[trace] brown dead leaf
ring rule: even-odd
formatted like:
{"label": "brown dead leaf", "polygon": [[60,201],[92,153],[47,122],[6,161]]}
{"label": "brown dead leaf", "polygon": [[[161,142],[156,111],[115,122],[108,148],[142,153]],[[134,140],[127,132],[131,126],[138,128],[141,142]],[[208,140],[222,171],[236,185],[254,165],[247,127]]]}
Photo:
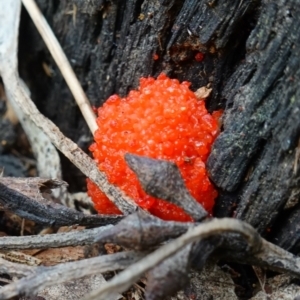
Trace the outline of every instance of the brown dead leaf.
{"label": "brown dead leaf", "polygon": [[5,186],[31,198],[41,202],[45,202],[44,198],[43,193],[51,194],[51,189],[57,188],[61,186],[65,186],[68,184],[62,180],[52,179],[46,179],[37,177],[27,178],[4,177],[0,177],[0,182],[5,185]]}
{"label": "brown dead leaf", "polygon": [[36,266],[40,265],[42,261],[39,259],[30,255],[26,254],[22,252],[12,251],[8,251],[10,252],[4,252],[0,253],[0,257],[6,260],[13,262],[24,264],[32,266]]}
{"label": "brown dead leaf", "polygon": [[60,263],[74,261],[86,258],[86,254],[85,248],[87,248],[82,246],[78,246],[76,247],[52,248],[45,250],[39,252],[35,257],[41,260],[42,264],[45,266],[52,266]]}

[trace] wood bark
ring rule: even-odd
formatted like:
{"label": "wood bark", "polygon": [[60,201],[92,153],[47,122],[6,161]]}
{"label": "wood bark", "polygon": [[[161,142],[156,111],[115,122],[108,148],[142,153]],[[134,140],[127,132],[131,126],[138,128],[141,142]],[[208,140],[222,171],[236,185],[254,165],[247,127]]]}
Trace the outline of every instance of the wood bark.
{"label": "wood bark", "polygon": [[[225,1],[209,0],[127,0],[78,0],[52,1],[38,0],[37,2],[62,45],[92,104],[98,106],[114,92],[124,96],[131,89],[137,87],[140,76],[157,76],[161,71],[177,79],[190,81],[193,90],[210,83],[213,91],[206,104],[209,110],[224,108],[222,132],[215,142],[208,163],[209,174],[219,191],[215,212],[216,216],[235,216],[252,224],[261,233],[268,236],[270,228],[273,241],[294,252],[299,253],[299,220],[300,164],[299,160],[300,116],[300,90],[298,86],[300,71],[300,37],[298,33],[300,8],[296,0],[280,0],[275,2],[266,0]],[[29,18],[24,11],[22,20],[20,40],[20,73],[29,86],[34,100],[42,113],[54,121],[65,134],[86,149],[91,137],[64,81]],[[79,175],[66,163],[63,174],[72,187],[77,184]],[[194,58],[199,51],[205,55],[203,61],[198,61]],[[152,57],[156,54],[158,59]]]}

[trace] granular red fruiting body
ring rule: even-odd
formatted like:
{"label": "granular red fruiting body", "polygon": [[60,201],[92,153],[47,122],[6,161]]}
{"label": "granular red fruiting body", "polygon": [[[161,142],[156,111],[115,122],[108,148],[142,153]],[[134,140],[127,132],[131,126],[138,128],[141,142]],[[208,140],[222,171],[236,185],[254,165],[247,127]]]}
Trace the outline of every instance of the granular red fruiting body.
{"label": "granular red fruiting body", "polygon": [[198,52],[195,56],[195,60],[199,62],[201,62],[204,58],[204,54],[200,52]]}
{"label": "granular red fruiting body", "polygon": [[[188,189],[193,196],[208,212],[212,210],[217,193],[209,179],[205,167],[205,163],[209,154],[211,146],[219,131],[218,120],[208,113],[203,101],[197,99],[194,93],[189,89],[190,83],[168,78],[165,74],[160,74],[157,79],[151,78],[141,78],[139,89],[130,92],[126,98],[121,98],[116,95],[111,96],[98,111],[97,123],[99,127],[95,134],[95,143],[91,145],[90,149],[100,169],[106,173],[109,182],[119,187],[141,207],[153,214],[165,220],[186,221],[192,221],[192,218],[179,207],[166,201],[151,197],[143,191],[136,176],[129,168],[124,159],[124,154],[129,153],[171,161],[177,164]],[[99,213],[107,214],[120,212],[92,182],[88,181],[88,193],[92,198]]]}
{"label": "granular red fruiting body", "polygon": [[153,60],[155,60],[155,61],[159,59],[159,55],[155,53],[154,55],[153,53]]}
{"label": "granular red fruiting body", "polygon": [[94,203],[95,208],[99,213],[106,214],[122,214],[122,212],[116,207],[114,203],[109,200],[97,186],[96,184],[91,181],[92,180],[87,179],[87,185],[88,193],[92,199]]}

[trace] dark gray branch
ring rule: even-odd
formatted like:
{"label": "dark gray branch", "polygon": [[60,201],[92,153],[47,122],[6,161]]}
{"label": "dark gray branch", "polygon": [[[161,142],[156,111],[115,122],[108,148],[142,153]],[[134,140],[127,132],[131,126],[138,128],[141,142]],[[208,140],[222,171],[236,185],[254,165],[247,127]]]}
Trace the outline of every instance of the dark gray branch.
{"label": "dark gray branch", "polygon": [[36,189],[36,194],[37,200],[31,198],[6,186],[0,182],[0,203],[4,208],[13,212],[21,217],[34,221],[40,224],[51,226],[67,226],[77,224],[87,226],[98,226],[116,223],[123,217],[121,216],[93,215],[85,215],[82,213],[66,207],[57,203],[53,203],[52,201],[48,201],[42,197],[38,189]]}
{"label": "dark gray branch", "polygon": [[0,237],[0,250],[13,250],[36,249],[42,249],[63,247],[84,245],[91,244],[95,242],[95,237],[99,236],[103,231],[111,229],[113,225],[106,225],[106,226],[90,229],[60,233],[44,235],[25,236],[13,237],[15,236]]}
{"label": "dark gray branch", "polygon": [[28,276],[34,273],[37,268],[37,267],[30,266],[22,264],[14,263],[6,260],[2,258],[0,258],[0,273],[3,274],[7,274],[11,276],[21,277]]}
{"label": "dark gray branch", "polygon": [[110,229],[101,233],[95,238],[95,242],[110,242],[118,244],[131,249],[143,249],[148,250],[169,239],[177,237],[187,231],[190,227],[194,226],[194,223],[187,223],[168,221],[164,221],[146,213],[142,210],[139,211],[126,217],[126,218]]}

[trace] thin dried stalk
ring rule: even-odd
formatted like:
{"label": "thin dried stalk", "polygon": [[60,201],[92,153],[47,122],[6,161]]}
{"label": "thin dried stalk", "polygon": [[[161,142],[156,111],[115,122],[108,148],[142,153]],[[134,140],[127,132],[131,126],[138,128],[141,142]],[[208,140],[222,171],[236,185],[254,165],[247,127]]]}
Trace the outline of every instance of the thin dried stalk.
{"label": "thin dried stalk", "polygon": [[101,288],[90,293],[84,300],[101,299],[106,299],[110,293],[115,292],[121,293],[125,291],[145,273],[155,266],[176,253],[190,243],[210,237],[224,234],[233,233],[244,239],[248,246],[244,254],[242,252],[242,258],[240,262],[245,263],[251,263],[259,266],[263,266],[277,271],[284,272],[300,277],[300,259],[288,252],[264,240],[252,226],[246,223],[235,219],[225,218],[223,219],[215,219],[207,223],[202,224],[188,230],[189,231],[178,238],[158,249],[117,275],[109,282]]}
{"label": "thin dried stalk", "polygon": [[256,253],[261,250],[262,243],[262,239],[253,227],[239,220],[226,218],[222,219],[215,219],[208,223],[202,224],[196,227],[192,228],[186,233],[169,243],[161,247],[138,262],[132,265],[122,272],[117,275],[110,281],[99,289],[92,292],[84,298],[84,300],[105,299],[113,292],[117,292],[121,293],[125,291],[146,272],[180,250],[188,244],[211,236],[230,232],[240,234],[247,242],[249,246],[249,252]]}
{"label": "thin dried stalk", "polygon": [[[30,275],[15,282],[7,285],[0,289],[0,299],[8,299],[20,295],[32,295],[43,289],[52,285],[66,282],[72,280],[84,277],[85,276],[123,269],[134,263],[143,257],[144,253],[128,252],[122,252],[114,254],[101,256],[74,262],[66,263],[51,267],[35,267]],[[21,264],[14,264],[15,269]],[[8,262],[10,267],[13,263]]]}
{"label": "thin dried stalk", "polygon": [[22,107],[24,113],[31,117],[31,118],[36,125],[43,130],[45,134],[49,137],[53,144],[76,166],[88,177],[100,187],[103,192],[107,195],[109,199],[117,205],[124,214],[132,213],[136,208],[136,204],[118,188],[108,182],[105,174],[99,171],[97,164],[72,141],[64,136],[60,130],[48,119],[41,114],[31,100],[24,91],[18,81],[17,74],[10,72],[10,74],[6,73],[3,77],[3,79],[7,93],[14,97],[16,102]]}
{"label": "thin dried stalk", "polygon": [[109,229],[113,227],[113,225],[109,225],[105,226],[92,229],[80,230],[68,232],[45,235],[19,236],[21,237],[0,237],[0,250],[13,250],[36,249],[42,249],[63,247],[85,245],[94,243],[96,237],[100,234]]}
{"label": "thin dried stalk", "polygon": [[8,274],[11,276],[22,277],[27,276],[34,273],[37,267],[33,266],[25,265],[8,261],[2,258],[0,258],[0,273],[3,274]]}
{"label": "thin dried stalk", "polygon": [[[77,224],[85,226],[101,226],[118,222],[124,216],[116,215],[86,215],[81,212],[75,210],[51,201],[44,198],[41,191],[49,189],[49,185],[53,184],[54,186],[61,185],[61,181],[45,180],[39,178],[15,180],[22,186],[25,184],[24,192],[8,187],[14,184],[10,181],[14,181],[13,179],[7,178],[0,179],[0,203],[5,210],[9,210],[21,217],[35,222],[41,224],[49,226],[71,226]],[[40,188],[36,186],[39,181],[42,185],[43,181],[45,185]],[[27,183],[29,188],[26,188],[26,181]],[[7,182],[2,184],[1,181]]]}
{"label": "thin dried stalk", "polygon": [[82,113],[84,118],[93,135],[98,127],[96,123],[96,118],[89,101],[78,80],[64,52],[50,27],[42,14],[36,4],[34,0],[22,0],[23,4],[27,10],[43,39],[49,50],[68,85]]}

